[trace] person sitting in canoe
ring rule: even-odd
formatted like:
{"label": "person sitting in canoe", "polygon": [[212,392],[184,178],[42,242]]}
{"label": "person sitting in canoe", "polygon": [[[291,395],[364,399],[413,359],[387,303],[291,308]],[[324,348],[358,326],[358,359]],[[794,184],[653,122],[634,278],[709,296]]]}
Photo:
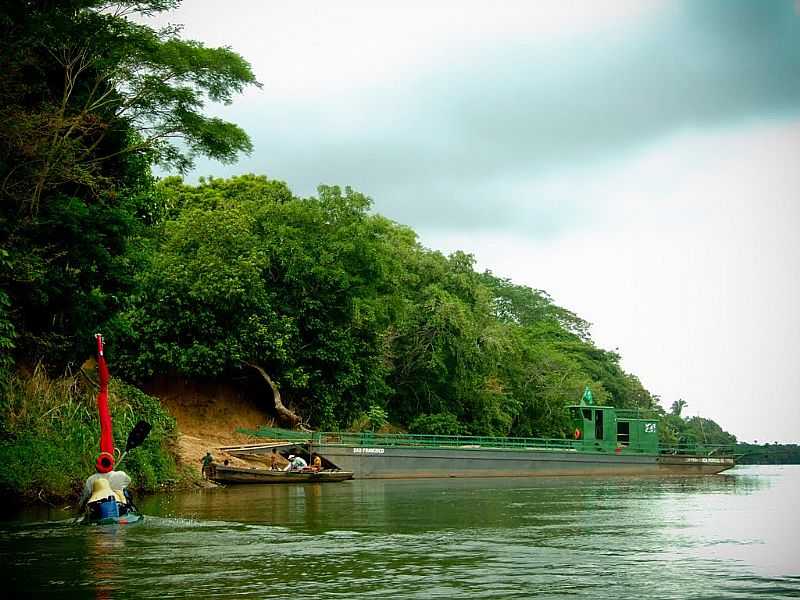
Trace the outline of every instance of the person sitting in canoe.
{"label": "person sitting in canoe", "polygon": [[270,470],[274,471],[281,470],[278,464],[278,458],[277,449],[273,447],[271,452],[270,461]]}
{"label": "person sitting in canoe", "polygon": [[307,463],[302,457],[293,455],[288,455],[289,464],[282,470],[287,471],[301,471],[309,466]]}
{"label": "person sitting in canoe", "polygon": [[318,454],[314,453],[312,456],[312,461],[311,466],[310,468],[314,471],[320,471],[322,468],[322,463],[321,458]]}
{"label": "person sitting in canoe", "polygon": [[79,504],[80,513],[87,510],[91,513],[93,509],[97,509],[98,503],[108,498],[113,498],[118,503],[120,515],[124,512],[131,503],[130,494],[127,489],[131,482],[131,478],[123,471],[112,471],[105,473],[95,473],[86,479]]}

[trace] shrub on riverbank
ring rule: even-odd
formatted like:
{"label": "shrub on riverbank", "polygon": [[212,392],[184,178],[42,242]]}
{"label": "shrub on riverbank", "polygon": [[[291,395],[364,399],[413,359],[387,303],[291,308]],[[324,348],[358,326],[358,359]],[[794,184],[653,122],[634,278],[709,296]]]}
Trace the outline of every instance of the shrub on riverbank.
{"label": "shrub on riverbank", "polygon": [[[84,378],[70,375],[51,379],[40,366],[31,375],[17,374],[10,378],[0,401],[0,493],[8,499],[66,499],[78,493],[85,478],[94,472],[94,461],[99,451],[99,423],[95,401],[96,391]],[[126,458],[122,468],[130,474],[136,487],[147,490],[156,489],[163,481],[176,477],[175,449],[176,423],[156,399],[127,384],[112,379],[109,400],[114,422],[115,446],[124,450],[127,434],[138,420],[146,420],[154,427],[145,443]]]}

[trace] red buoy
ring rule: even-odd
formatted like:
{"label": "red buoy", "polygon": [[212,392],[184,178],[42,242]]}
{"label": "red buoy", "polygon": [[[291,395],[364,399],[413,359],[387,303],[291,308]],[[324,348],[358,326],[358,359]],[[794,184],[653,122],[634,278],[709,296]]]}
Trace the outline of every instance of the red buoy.
{"label": "red buoy", "polygon": [[109,373],[103,351],[103,339],[100,333],[95,335],[97,341],[98,365],[100,384],[100,389],[97,400],[101,428],[100,447],[101,451],[96,460],[96,470],[100,473],[107,473],[113,470],[115,461],[113,453],[114,451],[112,425],[108,402],[108,393]]}

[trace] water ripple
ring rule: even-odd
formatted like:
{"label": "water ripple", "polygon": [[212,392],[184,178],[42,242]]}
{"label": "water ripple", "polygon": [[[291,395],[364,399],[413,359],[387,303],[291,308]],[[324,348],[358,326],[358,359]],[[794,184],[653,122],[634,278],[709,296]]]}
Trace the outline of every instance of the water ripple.
{"label": "water ripple", "polygon": [[291,599],[298,598],[521,598],[785,598],[800,597],[800,544],[795,540],[800,469],[739,469],[740,476],[690,479],[631,479],[583,481],[491,480],[361,481],[325,486],[255,486],[144,499],[145,522],[125,528],[74,527],[71,520],[21,521],[0,526],[0,573],[11,596],[59,593],[81,596],[148,598],[179,598],[194,596]]}

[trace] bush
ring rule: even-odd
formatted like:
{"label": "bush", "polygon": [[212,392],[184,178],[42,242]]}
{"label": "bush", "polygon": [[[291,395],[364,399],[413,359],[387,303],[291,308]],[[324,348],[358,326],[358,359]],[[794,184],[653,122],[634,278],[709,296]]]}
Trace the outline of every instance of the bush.
{"label": "bush", "polygon": [[[75,376],[50,379],[39,366],[32,375],[13,375],[0,402],[0,491],[8,498],[64,499],[79,493],[85,478],[94,472],[94,462],[99,450],[99,424],[95,398],[96,390]],[[127,434],[138,420],[147,420],[152,426],[152,431],[142,446],[131,453],[121,468],[131,475],[136,488],[154,490],[162,481],[175,477],[175,422],[156,399],[127,384],[111,380],[109,399],[114,425],[115,446],[124,450]]]}
{"label": "bush", "polygon": [[427,414],[423,414],[414,419],[410,424],[409,431],[416,434],[439,435],[463,435],[467,433],[466,428],[460,423],[454,414],[443,412],[445,413]]}
{"label": "bush", "polygon": [[367,419],[372,431],[379,431],[387,422],[388,414],[384,408],[373,404],[366,413]]}

